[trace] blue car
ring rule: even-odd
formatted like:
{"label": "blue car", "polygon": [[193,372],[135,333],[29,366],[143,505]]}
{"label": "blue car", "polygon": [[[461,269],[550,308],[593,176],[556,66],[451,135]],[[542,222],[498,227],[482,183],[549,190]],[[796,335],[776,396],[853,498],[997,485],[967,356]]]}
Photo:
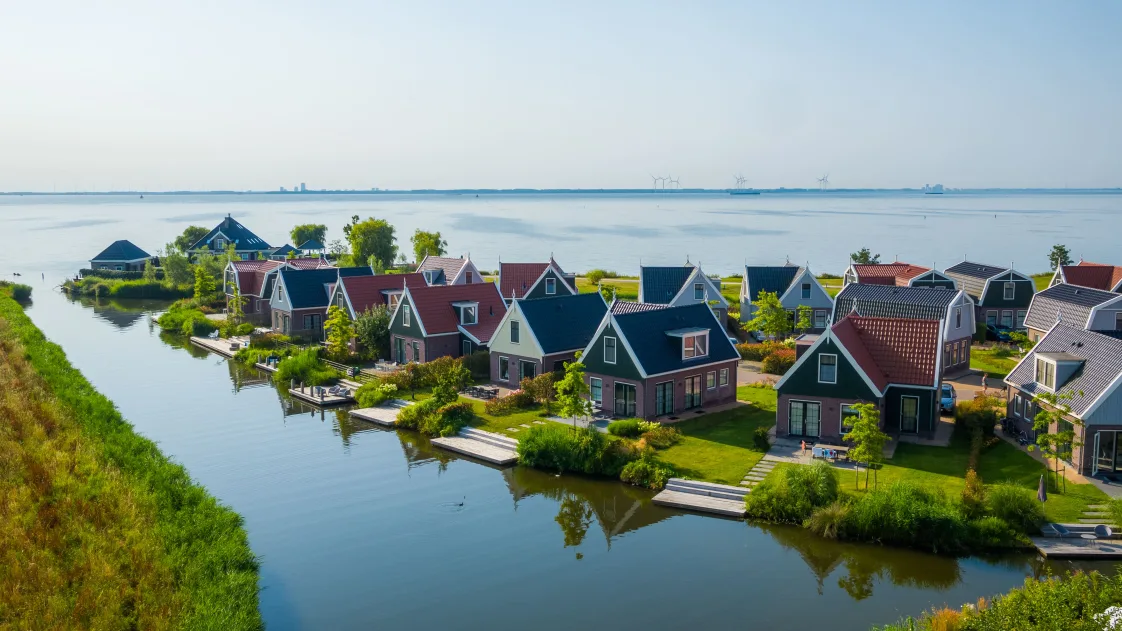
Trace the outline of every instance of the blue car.
{"label": "blue car", "polygon": [[957,395],[955,390],[951,384],[943,383],[941,389],[940,410],[944,413],[950,414],[954,412],[957,400]]}
{"label": "blue car", "polygon": [[1013,331],[1009,328],[993,324],[986,324],[986,338],[1002,342],[1007,342],[1011,341],[1011,334]]}

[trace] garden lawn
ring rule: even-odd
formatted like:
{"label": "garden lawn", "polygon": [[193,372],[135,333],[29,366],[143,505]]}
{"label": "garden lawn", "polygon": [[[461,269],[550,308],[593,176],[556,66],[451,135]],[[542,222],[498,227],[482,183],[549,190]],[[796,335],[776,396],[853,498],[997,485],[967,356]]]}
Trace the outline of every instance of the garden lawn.
{"label": "garden lawn", "polygon": [[990,348],[976,347],[971,348],[971,354],[970,369],[985,372],[990,378],[1004,379],[1020,360],[1021,356],[1015,351],[1005,347],[995,346]]}
{"label": "garden lawn", "polygon": [[1048,273],[1034,274],[1030,276],[1034,280],[1035,291],[1039,292],[1047,289],[1054,275],[1053,271]]}
{"label": "garden lawn", "polygon": [[[544,420],[545,413],[538,405],[526,410],[521,410],[505,416],[495,416],[485,413],[485,403],[471,399],[460,398],[471,402],[477,418],[472,424],[474,428],[518,439],[520,434],[524,433],[528,429],[521,427],[522,424],[533,425],[534,421],[553,422]],[[519,428],[517,432],[507,431],[507,428]]]}
{"label": "garden lawn", "polygon": [[[613,288],[616,290],[616,297],[621,300],[636,301],[638,298],[638,281],[635,279],[618,279],[604,279],[601,284],[606,287]],[[592,293],[597,291],[597,285],[592,283],[583,277],[578,277],[576,282],[578,293]]]}
{"label": "garden lawn", "polygon": [[658,460],[674,465],[681,476],[717,483],[737,485],[747,472],[765,455],[753,447],[753,435],[757,427],[769,427],[775,423],[776,392],[771,389],[740,387],[737,398],[752,404],[707,415],[673,425],[682,432],[683,437],[680,443],[657,453]]}

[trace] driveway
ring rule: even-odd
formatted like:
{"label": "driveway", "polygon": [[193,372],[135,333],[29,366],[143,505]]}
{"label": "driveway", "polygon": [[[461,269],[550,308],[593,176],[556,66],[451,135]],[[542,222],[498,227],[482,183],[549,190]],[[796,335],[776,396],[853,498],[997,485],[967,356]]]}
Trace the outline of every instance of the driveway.
{"label": "driveway", "polygon": [[762,373],[760,368],[761,362],[741,360],[738,365],[737,378],[737,385],[741,386],[759,382],[769,382],[773,383],[779,380],[779,376]]}

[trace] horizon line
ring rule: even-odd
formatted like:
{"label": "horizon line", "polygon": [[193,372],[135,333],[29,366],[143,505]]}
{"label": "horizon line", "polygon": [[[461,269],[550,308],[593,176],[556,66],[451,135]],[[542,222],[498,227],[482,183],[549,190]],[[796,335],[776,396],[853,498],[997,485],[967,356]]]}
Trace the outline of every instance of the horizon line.
{"label": "horizon line", "polygon": [[[666,189],[636,188],[458,188],[448,189],[426,188],[422,189],[360,189],[284,190],[238,190],[230,189],[192,190],[188,189],[158,191],[150,190],[76,191],[0,191],[1,196],[163,195],[375,195],[400,194],[550,194],[566,193],[623,194],[648,194],[665,195],[730,193],[738,189],[728,188],[705,189],[701,188]],[[1064,188],[1044,187],[1000,187],[944,188],[942,194],[990,192],[1081,193],[1099,193],[1122,192],[1122,187],[1109,187]],[[748,189],[754,192],[773,194],[805,193],[820,194],[874,192],[914,192],[927,195],[923,188],[827,188],[768,188]]]}

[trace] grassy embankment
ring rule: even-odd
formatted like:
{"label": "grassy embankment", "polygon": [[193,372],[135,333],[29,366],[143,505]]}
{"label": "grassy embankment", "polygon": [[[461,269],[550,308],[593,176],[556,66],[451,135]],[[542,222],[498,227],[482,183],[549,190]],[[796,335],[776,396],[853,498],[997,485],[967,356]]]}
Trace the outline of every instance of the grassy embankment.
{"label": "grassy embankment", "polygon": [[193,283],[177,285],[169,280],[128,280],[93,277],[88,277],[77,280],[67,280],[62,287],[68,294],[74,296],[107,297],[123,299],[175,299],[192,297],[194,290]]}
{"label": "grassy embankment", "polygon": [[1034,281],[1035,289],[1038,292],[1046,289],[1049,285],[1054,275],[1054,271],[1046,273],[1032,274],[1031,277]]}
{"label": "grassy embankment", "polygon": [[47,340],[9,296],[10,289],[0,286],[0,447],[0,613],[0,627],[25,628],[160,629],[261,629],[258,607],[258,563],[250,550],[241,518],[191,481],[185,469],[164,457],[154,443],[136,434],[115,408],[67,360],[61,348]]}

